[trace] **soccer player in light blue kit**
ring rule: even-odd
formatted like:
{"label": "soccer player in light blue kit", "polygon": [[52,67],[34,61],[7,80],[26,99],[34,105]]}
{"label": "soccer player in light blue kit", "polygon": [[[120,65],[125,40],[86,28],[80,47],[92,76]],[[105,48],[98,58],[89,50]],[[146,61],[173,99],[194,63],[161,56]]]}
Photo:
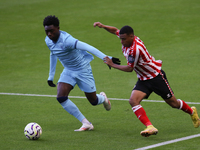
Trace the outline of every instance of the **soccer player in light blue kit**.
{"label": "soccer player in light blue kit", "polygon": [[[82,91],[84,91],[85,95],[89,101],[93,106],[98,105],[103,103],[104,107],[108,112],[111,108],[111,104],[104,92],[99,93],[101,94],[96,94],[96,88],[95,83],[90,64],[90,62],[94,59],[92,55],[87,52],[89,52],[95,55],[103,60],[106,55],[95,48],[86,43],[80,41],[76,39],[66,32],[60,30],[59,23],[59,19],[54,16],[48,16],[43,20],[43,24],[47,37],[46,35],[45,41],[50,51],[50,67],[48,81],[49,86],[56,87],[56,86],[53,82],[54,77],[57,63],[57,57],[64,67],[64,69],[60,76],[57,86],[57,99],[58,101],[66,111],[78,119],[82,124],[80,128],[73,131],[80,131],[93,130],[94,128],[92,124],[85,117],[80,111],[76,105],[68,98],[69,93],[74,87],[77,84]],[[111,57],[114,63],[120,64],[120,60],[117,58]]]}

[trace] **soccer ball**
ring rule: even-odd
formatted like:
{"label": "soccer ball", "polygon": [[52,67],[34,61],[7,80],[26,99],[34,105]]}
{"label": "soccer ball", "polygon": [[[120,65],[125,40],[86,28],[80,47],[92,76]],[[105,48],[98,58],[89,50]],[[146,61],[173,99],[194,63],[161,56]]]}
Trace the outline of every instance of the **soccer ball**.
{"label": "soccer ball", "polygon": [[30,140],[36,140],[40,138],[38,137],[40,137],[42,133],[42,129],[40,125],[34,122],[30,122],[32,123],[27,124],[25,128],[24,129],[24,133],[26,137]]}

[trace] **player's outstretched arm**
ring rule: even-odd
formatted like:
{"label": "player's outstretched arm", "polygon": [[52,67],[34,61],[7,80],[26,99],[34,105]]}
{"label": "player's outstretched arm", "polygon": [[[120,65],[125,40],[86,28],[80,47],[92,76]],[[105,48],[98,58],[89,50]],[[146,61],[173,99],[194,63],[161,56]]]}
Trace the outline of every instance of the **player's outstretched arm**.
{"label": "player's outstretched arm", "polygon": [[93,54],[103,60],[104,56],[105,57],[107,56],[96,48],[84,42],[80,41],[78,41],[76,45],[76,48],[82,50],[87,51]]}
{"label": "player's outstretched arm", "polygon": [[105,63],[111,67],[112,67],[116,69],[127,72],[132,72],[133,70],[133,68],[127,65],[126,66],[120,65],[118,64],[113,62],[113,60],[106,56],[107,57],[104,57],[103,61],[104,59],[104,63]]}
{"label": "player's outstretched arm", "polygon": [[117,34],[116,33],[118,30],[116,27],[105,25],[99,22],[95,22],[93,25],[94,27],[98,26],[99,28],[103,28],[109,32],[113,34]]}
{"label": "player's outstretched arm", "polygon": [[[107,56],[99,50],[92,46],[84,42],[80,41],[78,41],[76,47],[78,49],[90,52],[91,53],[103,60],[103,58],[107,57],[111,59],[113,63],[120,65],[121,61],[120,62],[119,58],[111,57],[112,56]],[[110,69],[111,69],[109,65],[108,65]]]}

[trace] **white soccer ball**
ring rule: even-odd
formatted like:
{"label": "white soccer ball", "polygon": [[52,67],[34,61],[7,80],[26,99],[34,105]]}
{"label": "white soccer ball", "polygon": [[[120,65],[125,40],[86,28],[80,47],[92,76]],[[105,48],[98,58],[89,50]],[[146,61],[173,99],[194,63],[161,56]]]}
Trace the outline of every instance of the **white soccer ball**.
{"label": "white soccer ball", "polygon": [[30,140],[36,140],[40,138],[38,137],[40,137],[42,133],[42,129],[40,125],[34,122],[30,122],[32,123],[27,124],[25,128],[24,129],[24,133],[26,137]]}

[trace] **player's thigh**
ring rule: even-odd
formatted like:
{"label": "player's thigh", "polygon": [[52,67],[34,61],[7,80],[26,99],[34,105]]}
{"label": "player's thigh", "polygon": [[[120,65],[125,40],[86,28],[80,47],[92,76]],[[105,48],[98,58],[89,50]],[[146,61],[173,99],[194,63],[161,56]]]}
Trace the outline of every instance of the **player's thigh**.
{"label": "player's thigh", "polygon": [[140,102],[148,95],[142,91],[137,90],[133,90],[131,94],[131,96],[129,100],[130,105],[133,107],[140,104]]}
{"label": "player's thigh", "polygon": [[79,73],[77,77],[77,84],[81,90],[85,92],[86,93],[91,93],[96,92],[96,87],[94,78],[92,72],[91,68],[90,67],[86,69],[85,69],[80,72]]}
{"label": "player's thigh", "polygon": [[134,88],[133,89],[131,96],[134,100],[134,101],[138,101],[138,98],[140,101],[142,97],[142,99],[146,98],[147,99],[152,92],[153,91],[151,87],[151,85],[149,81],[150,80],[146,80],[144,81],[138,80]]}
{"label": "player's thigh", "polygon": [[67,83],[62,82],[58,82],[57,89],[57,97],[60,98],[58,97],[63,97],[68,96],[70,92],[73,88],[73,86]]}
{"label": "player's thigh", "polygon": [[172,90],[170,86],[166,76],[163,70],[160,74],[153,79],[151,80],[152,86],[154,92],[159,95],[164,99],[169,99],[174,95]]}
{"label": "player's thigh", "polygon": [[59,97],[68,96],[70,92],[76,84],[76,80],[75,76],[73,76],[75,73],[69,70],[68,70],[65,68],[61,74],[59,80],[58,79],[57,92],[57,97]]}

